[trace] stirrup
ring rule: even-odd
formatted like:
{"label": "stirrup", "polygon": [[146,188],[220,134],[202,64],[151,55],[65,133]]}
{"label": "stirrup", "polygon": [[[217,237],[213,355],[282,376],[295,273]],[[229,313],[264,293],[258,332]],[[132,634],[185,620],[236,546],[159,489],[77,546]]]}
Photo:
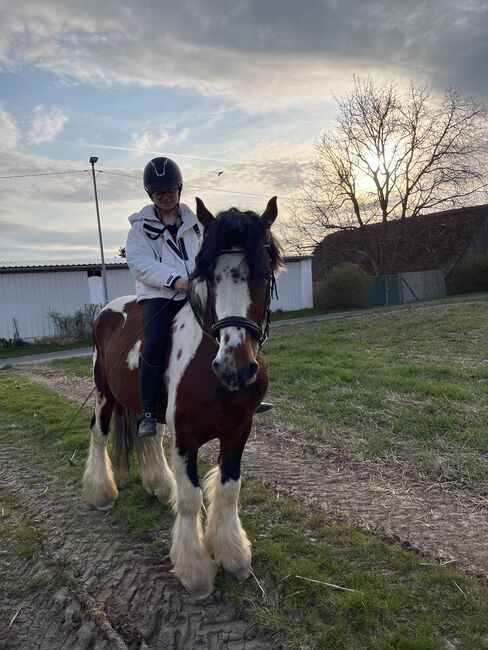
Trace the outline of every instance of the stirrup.
{"label": "stirrup", "polygon": [[139,424],[137,434],[137,438],[148,437],[152,437],[156,435],[156,420],[154,416],[151,412],[143,413],[142,418]]}
{"label": "stirrup", "polygon": [[265,402],[261,402],[261,403],[258,407],[255,412],[256,414],[261,413],[263,413],[273,409],[274,408],[274,404]]}

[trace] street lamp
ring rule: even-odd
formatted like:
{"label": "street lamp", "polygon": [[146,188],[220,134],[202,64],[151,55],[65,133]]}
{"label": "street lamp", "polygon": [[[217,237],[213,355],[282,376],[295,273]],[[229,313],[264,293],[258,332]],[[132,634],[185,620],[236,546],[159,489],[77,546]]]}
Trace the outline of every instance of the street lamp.
{"label": "street lamp", "polygon": [[104,304],[108,304],[108,296],[104,255],[99,209],[98,198],[94,165],[98,161],[98,157],[92,156],[89,160],[92,167],[92,171],[94,191],[96,208],[98,229],[100,250],[101,256],[102,272],[102,282],[103,288]]}

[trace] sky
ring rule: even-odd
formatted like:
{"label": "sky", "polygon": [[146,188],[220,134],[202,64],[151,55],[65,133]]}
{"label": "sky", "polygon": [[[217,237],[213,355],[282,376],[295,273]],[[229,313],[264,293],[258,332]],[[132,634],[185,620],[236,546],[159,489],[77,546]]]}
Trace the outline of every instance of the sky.
{"label": "sky", "polygon": [[280,223],[287,223],[289,200],[300,195],[300,179],[311,167],[314,143],[323,132],[334,127],[336,99],[351,91],[353,75],[373,77],[373,81],[426,84],[434,95],[451,86],[484,101],[488,100],[488,0],[225,0],[65,0],[21,1],[0,0],[0,262],[81,259],[99,259],[100,255],[90,158],[97,155],[96,174],[105,256],[110,259],[126,241],[129,215],[149,202],[142,186],[142,168],[153,156],[168,155],[180,165],[184,178],[183,201],[193,209],[198,195],[214,213],[232,206],[261,212],[272,195],[279,195]]}

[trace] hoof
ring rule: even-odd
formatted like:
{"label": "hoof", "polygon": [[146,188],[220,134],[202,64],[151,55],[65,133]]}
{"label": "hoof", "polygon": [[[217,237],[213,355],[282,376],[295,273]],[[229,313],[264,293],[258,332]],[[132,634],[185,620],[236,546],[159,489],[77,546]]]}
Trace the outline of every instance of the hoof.
{"label": "hoof", "polygon": [[246,566],[230,572],[239,582],[243,582],[249,578],[251,574],[252,568],[251,566]]}
{"label": "hoof", "polygon": [[208,590],[189,590],[189,593],[192,598],[198,601],[201,601],[205,599],[210,596],[213,592],[214,591],[213,587]]}
{"label": "hoof", "polygon": [[107,511],[113,508],[115,502],[113,501],[104,506],[95,506],[96,510],[101,511]]}

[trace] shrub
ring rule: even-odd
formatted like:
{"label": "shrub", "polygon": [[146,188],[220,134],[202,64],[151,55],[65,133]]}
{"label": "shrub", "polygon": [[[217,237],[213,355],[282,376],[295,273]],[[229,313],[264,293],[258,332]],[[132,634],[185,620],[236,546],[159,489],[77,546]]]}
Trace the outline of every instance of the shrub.
{"label": "shrub", "polygon": [[97,304],[86,304],[83,308],[77,311],[72,315],[67,315],[54,311],[50,311],[48,315],[54,322],[59,336],[68,339],[76,340],[87,337],[91,333],[95,319],[103,305]]}
{"label": "shrub", "polygon": [[348,263],[331,270],[326,279],[321,283],[317,289],[316,296],[317,307],[325,309],[341,309],[365,307],[368,303],[368,275],[358,266],[354,264]]}
{"label": "shrub", "polygon": [[0,349],[7,349],[20,346],[27,345],[27,343],[22,339],[18,337],[16,337],[12,339],[0,338]]}
{"label": "shrub", "polygon": [[457,294],[488,291],[488,254],[478,255],[467,261],[457,265],[446,279],[446,285],[449,294]]}

